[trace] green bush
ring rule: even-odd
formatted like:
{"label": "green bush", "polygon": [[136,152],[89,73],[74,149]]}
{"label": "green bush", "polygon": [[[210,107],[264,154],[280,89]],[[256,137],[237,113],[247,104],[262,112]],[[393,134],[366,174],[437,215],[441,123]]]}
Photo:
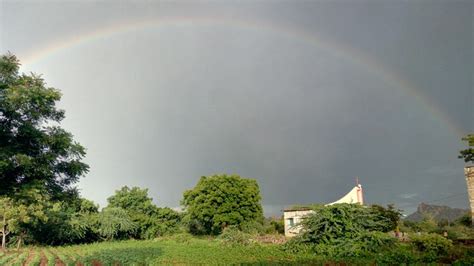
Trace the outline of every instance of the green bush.
{"label": "green bush", "polygon": [[469,227],[473,226],[472,225],[472,218],[470,213],[466,213],[466,214],[456,220],[455,223]]}
{"label": "green bush", "polygon": [[473,239],[474,237],[474,231],[471,227],[467,227],[462,225],[452,225],[454,226],[449,226],[445,227],[442,231],[446,231],[448,235],[448,238],[452,240],[461,239]]}
{"label": "green bush", "polygon": [[450,250],[453,246],[451,240],[447,239],[442,236],[437,234],[432,234],[430,233],[428,234],[415,235],[411,237],[411,244],[415,247],[417,251],[421,252],[422,257],[423,261],[428,262],[433,262],[437,261],[442,257],[448,255]]}
{"label": "green bush", "polygon": [[264,228],[263,224],[257,221],[248,221],[250,222],[245,222],[240,225],[239,227],[242,232],[249,234],[259,234],[264,232]]}
{"label": "green bush", "polygon": [[340,239],[328,244],[319,244],[315,246],[315,253],[331,258],[343,259],[346,258],[369,258],[373,257],[375,253],[383,252],[394,246],[397,242],[396,238],[392,237],[385,233],[379,232],[364,232],[354,238],[348,239]]}
{"label": "green bush", "polygon": [[301,238],[297,237],[293,237],[280,247],[285,251],[291,253],[314,253],[314,245],[303,241]]}
{"label": "green bush", "polygon": [[376,264],[379,265],[396,265],[407,264],[409,265],[417,263],[418,261],[417,257],[413,250],[412,246],[408,244],[403,244],[399,243],[399,244],[393,246],[389,249],[384,252],[379,253],[375,256]]}
{"label": "green bush", "polygon": [[424,232],[433,233],[437,231],[439,229],[437,221],[431,216],[427,214],[426,213],[423,217],[422,221],[417,224],[419,231]]}
{"label": "green bush", "polygon": [[184,192],[182,203],[186,210],[186,220],[189,227],[189,231],[194,234],[208,234],[217,235],[221,233],[224,228],[234,225],[239,227],[247,223],[255,222],[262,223],[263,219],[263,214],[260,191],[257,181],[253,179],[243,178],[237,175],[224,175],[202,176],[197,185],[192,189]]}
{"label": "green bush", "polygon": [[[374,208],[366,207],[356,204],[337,204],[329,206],[314,206],[314,213],[305,217],[301,224],[303,228],[303,232],[283,245],[283,249],[290,252],[311,252],[331,259],[358,258],[367,258],[374,257],[375,253],[382,252],[396,244],[398,240],[383,232],[393,227],[394,222],[398,217],[395,210],[383,211],[383,207],[378,206]],[[393,213],[393,217],[389,218],[386,212]]]}
{"label": "green bush", "polygon": [[387,218],[382,217],[371,209],[357,204],[334,204],[336,205],[316,207],[313,213],[305,217],[301,224],[303,228],[303,233],[298,236],[302,241],[315,244],[326,243],[331,243],[338,240],[353,239],[360,237],[363,233],[371,231],[383,231],[391,225],[391,221]]}
{"label": "green bush", "polygon": [[266,218],[264,221],[263,228],[263,232],[266,234],[284,234],[284,222],[283,217],[279,218]]}
{"label": "green bush", "polygon": [[246,233],[239,230],[235,227],[228,227],[223,230],[223,232],[216,238],[224,243],[229,244],[247,245],[253,243],[251,234]]}

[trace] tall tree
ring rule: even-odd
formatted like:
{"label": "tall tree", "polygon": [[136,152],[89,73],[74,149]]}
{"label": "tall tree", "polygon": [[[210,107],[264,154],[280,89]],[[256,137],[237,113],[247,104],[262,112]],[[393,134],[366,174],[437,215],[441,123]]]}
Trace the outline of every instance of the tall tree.
{"label": "tall tree", "polygon": [[[465,169],[465,175],[470,205],[471,211],[471,216],[473,223],[474,227],[474,165],[466,165],[464,171]],[[458,157],[462,159],[467,163],[474,163],[474,134],[469,134],[461,140],[466,141],[469,147],[460,151],[460,155]]]}
{"label": "tall tree", "polygon": [[231,225],[242,227],[252,223],[263,223],[263,215],[259,187],[256,180],[243,178],[236,175],[215,175],[208,177],[202,176],[196,187],[191,190],[184,192],[184,197],[182,203],[186,209],[190,226],[190,231],[194,233],[215,234],[219,234],[224,227]]}
{"label": "tall tree", "polygon": [[19,73],[20,62],[13,54],[0,55],[0,191],[0,195],[12,194],[14,189],[38,181],[45,184],[45,189],[53,196],[65,195],[61,192],[74,190],[73,186],[83,174],[87,173],[89,166],[81,161],[85,154],[85,148],[73,140],[72,134],[61,128],[59,124],[64,117],[64,111],[57,108],[56,103],[61,99],[61,93],[56,89],[48,87],[40,75]]}

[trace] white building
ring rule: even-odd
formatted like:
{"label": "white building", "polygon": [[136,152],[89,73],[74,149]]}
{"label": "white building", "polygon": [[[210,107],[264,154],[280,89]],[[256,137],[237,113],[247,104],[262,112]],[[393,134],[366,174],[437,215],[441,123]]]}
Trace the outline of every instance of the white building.
{"label": "white building", "polygon": [[[299,224],[304,217],[305,216],[313,212],[310,207],[298,207],[294,208],[284,209],[284,216],[285,236],[294,236],[298,234],[301,230],[301,226]],[[338,200],[334,202],[325,205],[327,206],[340,203],[346,203],[355,204],[357,203],[362,205],[364,203],[363,198],[363,192],[361,184],[357,184],[353,189],[344,196]]]}

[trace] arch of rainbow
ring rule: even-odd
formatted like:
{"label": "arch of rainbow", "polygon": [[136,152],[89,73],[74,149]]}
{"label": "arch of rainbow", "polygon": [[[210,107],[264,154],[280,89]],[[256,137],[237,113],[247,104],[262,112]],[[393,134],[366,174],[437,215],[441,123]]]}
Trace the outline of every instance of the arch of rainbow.
{"label": "arch of rainbow", "polygon": [[39,61],[63,50],[73,48],[83,44],[125,33],[150,28],[172,26],[213,26],[217,25],[222,26],[232,27],[245,30],[252,30],[265,31],[286,36],[290,38],[305,42],[324,50],[330,53],[331,55],[350,59],[357,64],[374,74],[380,77],[386,82],[404,90],[408,94],[419,102],[436,118],[442,121],[452,132],[458,136],[464,136],[465,133],[463,129],[450,120],[450,118],[443,112],[414,86],[386,67],[371,58],[352,48],[329,40],[321,37],[313,33],[303,31],[283,25],[276,25],[268,23],[264,21],[248,20],[237,20],[225,18],[191,17],[170,17],[166,18],[131,21],[102,28],[94,31],[71,37],[59,42],[56,42],[44,48],[33,51],[22,60],[24,65],[29,65]]}

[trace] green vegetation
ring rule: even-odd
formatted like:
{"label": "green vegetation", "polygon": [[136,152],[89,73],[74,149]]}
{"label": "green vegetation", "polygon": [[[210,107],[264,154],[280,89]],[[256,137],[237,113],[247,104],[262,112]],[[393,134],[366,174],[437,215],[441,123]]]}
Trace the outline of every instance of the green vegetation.
{"label": "green vegetation", "polygon": [[129,229],[127,234],[123,234],[121,238],[151,239],[163,235],[176,232],[179,230],[181,215],[175,211],[169,208],[160,208],[152,203],[152,199],[148,195],[148,189],[141,189],[138,187],[129,188],[126,186],[116,191],[115,195],[108,198],[108,208],[118,208],[124,210],[130,218],[131,222],[137,227],[133,230]]}
{"label": "green vegetation", "polygon": [[[280,245],[259,243],[253,236],[234,229],[225,229],[221,236],[214,238],[204,238],[181,234],[150,240],[132,240],[78,245],[53,248],[47,247],[43,248],[27,249],[20,252],[10,251],[0,255],[0,265],[16,265],[20,262],[25,262],[30,256],[29,265],[38,265],[38,253],[48,265],[54,265],[58,262],[67,265],[95,265],[99,263],[103,265],[150,265],[173,264],[289,264],[299,265],[341,262],[359,264],[388,264],[393,265],[407,263],[417,264],[439,261],[461,265],[471,265],[474,260],[474,250],[466,247],[459,247],[453,248],[451,242],[438,235],[425,235],[419,236],[414,243],[393,243],[394,237],[389,238],[392,245],[390,249],[384,249],[377,252],[370,250],[362,250],[351,245],[347,246],[346,256],[342,257],[310,252],[287,252]],[[368,242],[374,244],[373,240],[384,239],[390,237],[381,233],[375,233]],[[330,245],[319,245],[318,250],[326,249],[326,252],[334,251],[334,247]],[[362,256],[364,253],[372,256]],[[360,256],[353,256],[354,252]],[[357,250],[363,252],[359,254]]]}
{"label": "green vegetation", "polygon": [[435,262],[442,256],[447,256],[450,250],[453,246],[451,240],[445,238],[440,235],[436,234],[422,234],[420,235],[415,235],[411,237],[411,242],[414,247],[416,247],[417,251],[422,252],[423,260],[429,262]]}
{"label": "green vegetation", "polygon": [[[54,265],[57,260],[67,265],[75,265],[79,263],[86,265],[93,265],[94,262],[109,265],[118,264],[122,265],[145,264],[151,265],[162,264],[229,264],[252,263],[303,263],[313,261],[318,261],[318,257],[314,256],[297,256],[284,252],[276,245],[263,245],[259,244],[245,245],[222,245],[221,240],[215,239],[202,239],[191,237],[184,244],[181,240],[172,237],[152,240],[109,242],[57,248],[37,248],[34,254],[44,254],[48,265]],[[25,261],[28,251],[22,253],[12,252],[0,256],[0,261]],[[35,265],[32,259],[29,265]]]}
{"label": "green vegetation", "polygon": [[186,209],[186,217],[190,232],[197,234],[219,234],[225,227],[234,225],[240,228],[258,226],[263,224],[263,213],[260,201],[261,201],[259,187],[256,180],[242,178],[236,175],[215,175],[208,177],[202,176],[194,189],[184,192],[184,197],[182,204]]}
{"label": "green vegetation", "polygon": [[314,213],[310,214],[302,221],[301,225],[303,229],[301,234],[295,237],[285,244],[286,251],[295,252],[307,252],[321,254],[331,258],[366,257],[386,249],[395,243],[396,239],[384,233],[392,229],[393,226],[391,218],[394,215],[399,217],[400,214],[396,211],[383,208],[379,206],[369,208],[356,204],[337,204],[329,206],[318,206],[313,209]]}
{"label": "green vegetation", "polygon": [[[81,197],[74,185],[90,168],[82,162],[86,149],[73,140],[72,135],[58,126],[65,114],[55,106],[62,96],[58,90],[48,87],[38,74],[19,74],[19,63],[15,56],[8,54],[0,57],[0,231],[2,247],[0,251],[0,265],[128,265],[159,264],[240,264],[244,263],[273,264],[297,264],[335,262],[352,262],[360,264],[392,264],[430,262],[456,262],[473,265],[474,261],[474,250],[457,242],[474,238],[471,217],[465,217],[453,223],[438,223],[429,217],[418,223],[400,222],[400,211],[390,204],[387,208],[378,205],[364,206],[350,204],[295,206],[295,208],[312,208],[314,213],[306,216],[302,223],[303,230],[301,234],[289,240],[284,237],[283,217],[264,220],[259,186],[256,180],[226,174],[201,177],[196,186],[183,194],[183,212],[157,207],[145,188],[123,186],[107,199],[108,205],[100,211],[97,204]],[[473,161],[473,149],[469,148],[459,155],[467,162]],[[401,229],[409,234],[404,239],[394,238],[394,232]],[[468,135],[465,139],[471,148],[474,144],[474,135]]]}
{"label": "green vegetation", "polygon": [[[308,215],[302,223],[303,232],[286,243],[283,247],[286,251],[296,254],[310,254],[317,255],[329,260],[348,262],[374,261],[378,263],[385,264],[446,262],[452,263],[460,259],[470,262],[474,260],[473,249],[460,245],[454,247],[452,241],[437,233],[421,233],[411,231],[406,239],[400,239],[386,233],[401,224],[401,228],[407,228],[399,219],[400,213],[391,206],[384,208],[380,206],[367,207],[349,204],[335,204],[337,205],[315,207],[313,214]],[[411,225],[419,229],[423,229],[439,232],[440,228],[427,217],[423,222]]]}

